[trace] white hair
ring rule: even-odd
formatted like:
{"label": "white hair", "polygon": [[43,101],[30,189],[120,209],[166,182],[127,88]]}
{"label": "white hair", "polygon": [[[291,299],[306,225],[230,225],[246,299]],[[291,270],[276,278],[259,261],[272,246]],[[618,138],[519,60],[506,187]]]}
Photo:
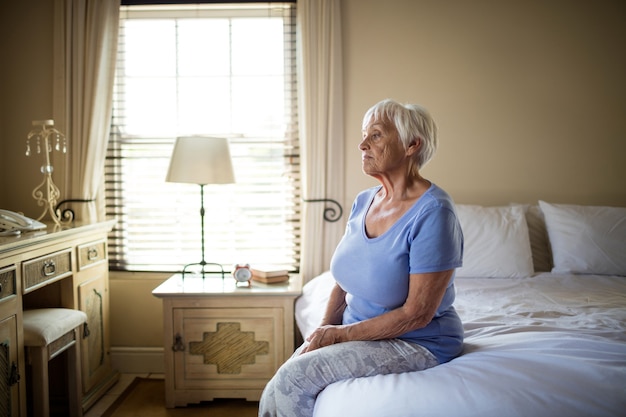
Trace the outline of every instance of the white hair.
{"label": "white hair", "polygon": [[420,144],[418,152],[413,157],[413,162],[419,170],[430,161],[436,152],[438,143],[437,135],[438,131],[436,123],[428,111],[423,107],[417,104],[402,104],[396,101],[389,99],[385,99],[371,107],[364,115],[362,126],[364,131],[373,120],[385,120],[393,123],[405,148],[407,148],[414,142],[418,140]]}

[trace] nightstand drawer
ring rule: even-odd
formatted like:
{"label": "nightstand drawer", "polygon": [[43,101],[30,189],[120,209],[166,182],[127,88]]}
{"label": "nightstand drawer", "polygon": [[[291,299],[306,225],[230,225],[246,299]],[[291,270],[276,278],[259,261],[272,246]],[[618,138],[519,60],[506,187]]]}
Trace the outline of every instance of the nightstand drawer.
{"label": "nightstand drawer", "polygon": [[24,262],[22,265],[23,292],[26,293],[40,287],[68,276],[72,274],[71,265],[71,248],[65,250],[50,254]]}
{"label": "nightstand drawer", "polygon": [[6,298],[16,294],[16,287],[15,283],[16,277],[16,270],[15,265],[7,268],[0,270],[0,302]]}
{"label": "nightstand drawer", "polygon": [[179,371],[176,376],[176,386],[184,389],[243,390],[261,390],[284,361],[284,314],[281,308],[178,308],[173,310],[174,330],[174,337],[172,349],[181,353],[175,356],[175,367]]}
{"label": "nightstand drawer", "polygon": [[79,245],[78,248],[78,267],[79,271],[84,269],[90,266],[106,261],[107,257],[106,240],[99,240],[101,241],[92,242],[87,244]]}

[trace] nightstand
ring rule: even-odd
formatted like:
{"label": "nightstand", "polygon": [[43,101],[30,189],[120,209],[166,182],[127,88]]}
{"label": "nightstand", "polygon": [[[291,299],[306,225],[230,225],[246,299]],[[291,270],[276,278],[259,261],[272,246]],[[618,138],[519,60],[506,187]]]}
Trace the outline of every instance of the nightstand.
{"label": "nightstand", "polygon": [[258,401],[265,385],[284,361],[290,357],[294,350],[295,329],[294,320],[294,301],[301,293],[302,283],[299,275],[291,275],[289,282],[278,284],[264,284],[255,282],[248,288],[237,287],[234,279],[228,275],[223,279],[219,276],[181,275],[177,273],[151,292],[163,301],[166,408],[170,408],[221,398],[244,398],[250,401]]}

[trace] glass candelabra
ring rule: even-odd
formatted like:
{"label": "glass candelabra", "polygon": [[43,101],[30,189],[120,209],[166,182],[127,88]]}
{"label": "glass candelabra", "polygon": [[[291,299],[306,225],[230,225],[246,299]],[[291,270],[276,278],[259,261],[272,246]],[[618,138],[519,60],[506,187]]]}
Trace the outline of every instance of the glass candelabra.
{"label": "glass candelabra", "polygon": [[60,212],[55,211],[57,201],[60,196],[60,190],[54,183],[52,179],[53,166],[50,161],[50,154],[55,150],[63,153],[67,153],[67,140],[64,134],[54,127],[54,120],[32,121],[34,128],[27,136],[26,149],[25,156],[30,156],[33,152],[32,145],[37,154],[44,153],[45,163],[41,167],[41,171],[44,177],[43,181],[33,190],[32,195],[39,206],[43,206],[44,210],[37,220],[43,219],[48,212],[55,223],[60,227],[62,222]]}

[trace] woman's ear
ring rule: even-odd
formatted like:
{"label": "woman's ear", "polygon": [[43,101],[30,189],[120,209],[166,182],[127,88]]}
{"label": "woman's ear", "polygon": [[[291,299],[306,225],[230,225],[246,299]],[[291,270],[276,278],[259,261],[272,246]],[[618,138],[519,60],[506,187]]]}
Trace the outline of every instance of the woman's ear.
{"label": "woman's ear", "polygon": [[416,153],[419,149],[421,145],[421,138],[417,137],[413,139],[409,145],[406,150],[407,156],[410,156]]}

